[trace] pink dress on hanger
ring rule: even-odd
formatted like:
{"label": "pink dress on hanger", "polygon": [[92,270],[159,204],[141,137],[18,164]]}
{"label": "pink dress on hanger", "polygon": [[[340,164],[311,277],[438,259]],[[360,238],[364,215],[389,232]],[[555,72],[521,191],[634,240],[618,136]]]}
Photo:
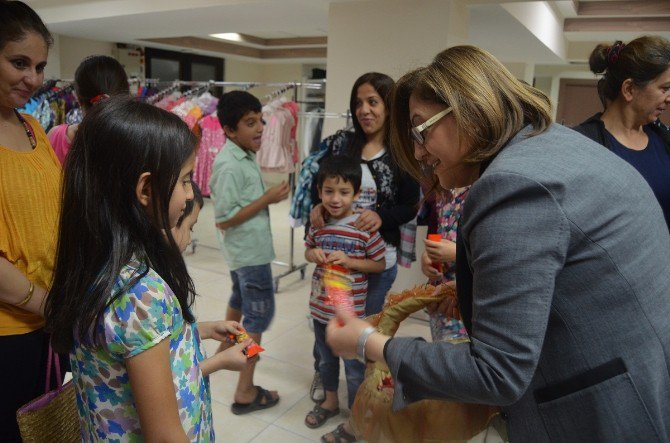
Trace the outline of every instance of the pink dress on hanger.
{"label": "pink dress on hanger", "polygon": [[208,115],[200,120],[199,124],[201,131],[201,138],[194,166],[193,179],[200,188],[203,195],[208,196],[211,194],[209,186],[209,180],[211,176],[212,166],[216,156],[224,146],[226,140],[224,132],[216,115]]}
{"label": "pink dress on hanger", "polygon": [[263,117],[266,123],[262,136],[261,147],[257,154],[257,160],[262,171],[282,173],[289,173],[294,172],[294,165],[290,139],[294,119],[289,110],[284,108],[282,100],[276,100],[263,107]]}

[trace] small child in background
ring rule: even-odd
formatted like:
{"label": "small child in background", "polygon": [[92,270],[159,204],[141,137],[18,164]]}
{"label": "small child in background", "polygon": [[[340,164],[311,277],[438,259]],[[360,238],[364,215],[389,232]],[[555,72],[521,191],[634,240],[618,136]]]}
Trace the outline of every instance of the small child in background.
{"label": "small child in background", "polygon": [[[431,205],[431,210],[434,211],[436,224],[434,228],[441,240],[437,241],[425,239],[425,250],[421,259],[421,265],[422,271],[432,284],[448,283],[455,281],[456,261],[456,241],[457,229],[463,206],[470,187],[464,187],[446,191],[442,194],[435,195]],[[460,319],[451,318],[436,312],[429,313],[431,334],[433,342],[444,341],[455,343],[467,340],[468,336],[464,325]],[[441,267],[441,272],[437,269]]]}
{"label": "small child in background", "polygon": [[[352,281],[352,302],[356,315],[361,318],[365,318],[365,306],[367,291],[367,273],[383,272],[385,268],[385,249],[384,242],[378,232],[370,233],[357,229],[354,224],[360,214],[355,214],[352,206],[360,191],[362,173],[359,161],[344,156],[327,158],[322,161],[317,177],[318,192],[323,205],[329,216],[328,223],[321,229],[310,228],[305,239],[306,250],[305,255],[306,260],[317,264],[312,279],[312,288],[310,298],[310,313],[314,321],[315,344],[320,356],[319,370],[325,390],[325,400],[308,413],[304,423],[311,428],[320,427],[330,418],[339,414],[338,388],[340,361],[327,344],[325,337],[326,326],[329,320],[335,316],[335,310],[325,291],[323,282],[325,265],[332,264],[341,266],[349,270],[349,276]],[[347,384],[348,404],[350,409],[357,391],[363,380],[365,367],[363,363],[357,360],[344,360]]]}
{"label": "small child in background", "polygon": [[204,205],[203,197],[200,189],[195,182],[191,181],[191,185],[193,193],[193,199],[187,201],[184,211],[177,222],[176,226],[173,229],[173,235],[180,251],[183,253],[192,242],[191,236],[193,231],[193,227],[197,222],[200,211]]}
{"label": "small child in background", "polygon": [[[129,87],[128,80],[124,67],[113,57],[102,55],[93,55],[83,59],[75,71],[74,86],[77,99],[84,114],[100,101],[112,95],[129,95]],[[61,124],[52,128],[47,135],[57,157],[62,165],[64,165],[66,156],[69,151],[77,131],[78,125]]]}
{"label": "small child in background", "polygon": [[[214,160],[209,184],[213,203],[217,233],[223,254],[230,271],[233,287],[226,314],[226,320],[241,321],[252,339],[260,345],[263,332],[269,327],[275,313],[275,305],[271,263],[275,259],[268,206],[288,198],[289,188],[286,181],[266,190],[255,156],[261,146],[261,137],[264,125],[261,103],[257,98],[245,91],[232,91],[222,95],[217,106],[217,115],[227,138],[226,143]],[[279,394],[253,384],[255,365],[253,364],[240,372],[231,410],[236,415],[244,414],[274,406],[279,402]]]}
{"label": "small child in background", "polygon": [[87,114],[79,128],[64,172],[62,212],[54,278],[45,310],[53,348],[59,352],[69,352],[80,423],[82,441],[181,441],[204,442],[215,440],[208,375],[220,369],[240,370],[252,364],[243,353],[250,340],[207,358],[201,346],[201,339],[227,340],[227,334],[241,332],[237,322],[204,322],[196,324],[191,309],[195,293],[181,253],[172,232],[188,201],[192,199],[191,177],[197,140],[184,122],[170,112],[118,95],[102,101]]}

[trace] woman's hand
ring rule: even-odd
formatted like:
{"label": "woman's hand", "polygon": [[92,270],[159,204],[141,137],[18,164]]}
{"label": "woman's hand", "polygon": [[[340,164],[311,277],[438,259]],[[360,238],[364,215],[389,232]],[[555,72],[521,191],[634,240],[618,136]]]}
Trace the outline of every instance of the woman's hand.
{"label": "woman's hand", "polygon": [[359,218],[355,221],[355,227],[358,229],[369,232],[373,232],[378,231],[382,224],[382,221],[379,215],[375,212],[369,209],[360,209],[360,208],[355,211],[360,214]]}
{"label": "woman's hand", "polygon": [[200,333],[201,339],[214,339],[221,342],[228,342],[228,334],[232,334],[237,335],[243,332],[241,324],[235,321],[209,321],[205,322],[199,322],[198,326]]}
{"label": "woman's hand", "polygon": [[310,212],[310,221],[311,225],[316,229],[322,228],[325,224],[326,214],[323,205],[320,203],[314,206]]}
{"label": "woman's hand", "polygon": [[357,355],[356,350],[358,338],[363,330],[370,325],[370,324],[356,317],[344,309],[336,308],[336,317],[330,320],[326,329],[326,342],[330,347],[334,354],[346,359],[354,359]]}
{"label": "woman's hand", "polygon": [[[428,312],[441,314],[448,318],[460,319],[460,313],[458,307],[458,301],[457,297],[451,296],[447,296],[440,302],[431,303],[427,307]],[[449,282],[437,286],[432,294],[435,295],[443,291],[443,286],[455,286],[455,282]]]}
{"label": "woman's hand", "polygon": [[442,280],[442,275],[432,264],[432,260],[428,256],[427,251],[423,251],[421,258],[421,269],[423,274],[431,281]]}
{"label": "woman's hand", "polygon": [[424,238],[425,250],[430,260],[435,263],[444,263],[454,261],[456,249],[455,242],[443,239],[442,241],[432,241]]}

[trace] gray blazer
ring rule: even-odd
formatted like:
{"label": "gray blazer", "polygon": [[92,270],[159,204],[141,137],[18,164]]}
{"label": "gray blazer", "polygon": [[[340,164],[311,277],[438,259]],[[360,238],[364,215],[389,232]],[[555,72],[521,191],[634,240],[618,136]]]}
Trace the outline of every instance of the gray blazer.
{"label": "gray blazer", "polygon": [[528,138],[525,129],[502,150],[473,185],[463,209],[460,234],[467,260],[457,266],[467,266],[472,274],[471,284],[458,288],[464,299],[471,298],[471,337],[471,344],[429,344],[420,339],[400,338],[390,340],[384,353],[396,383],[394,408],[400,408],[413,401],[428,398],[501,405],[511,441],[535,442],[550,441],[658,442],[670,440],[670,237],[660,208],[649,186],[634,168],[601,146],[568,128],[553,124],[545,133]]}

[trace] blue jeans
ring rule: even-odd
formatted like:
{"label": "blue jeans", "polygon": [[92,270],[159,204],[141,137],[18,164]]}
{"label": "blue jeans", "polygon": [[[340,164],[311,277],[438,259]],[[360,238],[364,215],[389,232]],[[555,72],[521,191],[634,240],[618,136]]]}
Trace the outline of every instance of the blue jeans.
{"label": "blue jeans", "polygon": [[268,328],[273,318],[275,311],[275,305],[271,266],[269,263],[264,265],[242,267],[230,272],[233,285],[229,306],[234,309],[242,312],[243,318],[242,323],[247,332],[260,334]]}
{"label": "blue jeans", "polygon": [[397,276],[397,263],[392,267],[380,273],[368,273],[368,285],[365,314],[367,316],[373,315],[381,312],[387,294],[391,288]]}
{"label": "blue jeans", "polygon": [[[339,359],[332,351],[326,342],[326,325],[314,320],[315,345],[319,355],[319,370],[325,391],[337,391],[339,384],[339,372],[340,368]],[[347,385],[348,407],[351,409],[357,392],[364,378],[365,369],[365,365],[356,359],[348,360],[343,358]]]}

